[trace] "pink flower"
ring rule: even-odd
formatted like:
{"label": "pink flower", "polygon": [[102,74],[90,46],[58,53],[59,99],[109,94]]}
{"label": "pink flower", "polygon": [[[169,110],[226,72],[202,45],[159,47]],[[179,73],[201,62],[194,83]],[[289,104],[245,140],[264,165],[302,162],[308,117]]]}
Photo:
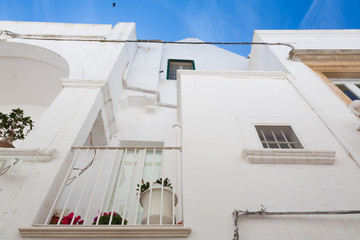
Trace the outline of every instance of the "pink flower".
{"label": "pink flower", "polygon": [[60,225],[61,224],[66,225],[70,225],[72,220],[74,218],[74,221],[73,220],[73,224],[78,224],[76,223],[83,224],[84,220],[83,219],[82,221],[80,216],[75,217],[75,219],[74,216],[74,214],[72,211],[70,214],[62,218]]}

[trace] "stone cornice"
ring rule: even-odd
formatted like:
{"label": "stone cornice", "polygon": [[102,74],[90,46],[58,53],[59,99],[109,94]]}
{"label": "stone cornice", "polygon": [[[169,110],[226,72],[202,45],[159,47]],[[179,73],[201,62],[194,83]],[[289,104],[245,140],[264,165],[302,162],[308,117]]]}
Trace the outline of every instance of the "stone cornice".
{"label": "stone cornice", "polygon": [[320,62],[318,61],[325,62],[345,62],[360,61],[360,49],[295,49],[290,52],[290,55],[291,59],[299,60],[303,62]]}
{"label": "stone cornice", "polygon": [[307,65],[315,71],[321,72],[334,73],[341,72],[352,73],[356,73],[360,72],[360,49],[295,49],[290,52],[290,59],[296,61],[300,61]]}

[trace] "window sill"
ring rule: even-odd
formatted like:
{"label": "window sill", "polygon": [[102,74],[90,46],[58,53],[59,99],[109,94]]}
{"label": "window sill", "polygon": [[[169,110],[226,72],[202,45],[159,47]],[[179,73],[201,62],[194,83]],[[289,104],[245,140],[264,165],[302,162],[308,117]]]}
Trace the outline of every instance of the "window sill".
{"label": "window sill", "polygon": [[330,165],[334,163],[335,159],[335,151],[329,151],[317,150],[319,151],[314,150],[314,151],[302,149],[262,149],[258,150],[244,149],[243,152],[243,157],[248,160],[253,164],[319,164]]}
{"label": "window sill", "polygon": [[100,226],[96,227],[92,226],[59,226],[55,227],[51,226],[37,226],[26,228],[19,228],[19,231],[22,237],[51,238],[141,238],[145,237],[158,238],[187,238],[191,231],[191,228],[180,226],[167,226],[154,225],[150,226],[130,226],[125,227],[111,226]]}

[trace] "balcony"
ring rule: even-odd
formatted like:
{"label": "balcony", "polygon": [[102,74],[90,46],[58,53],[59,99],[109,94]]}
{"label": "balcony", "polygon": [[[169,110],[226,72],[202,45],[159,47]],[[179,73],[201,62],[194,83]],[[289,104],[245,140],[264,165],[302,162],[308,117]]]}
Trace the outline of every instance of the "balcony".
{"label": "balcony", "polygon": [[94,236],[93,233],[103,237],[125,236],[130,237],[152,236],[157,237],[185,237],[190,233],[190,228],[184,228],[183,221],[181,174],[181,158],[180,154],[181,148],[177,147],[157,147],[153,148],[139,147],[81,147],[72,149],[70,166],[63,180],[50,209],[44,221],[36,224],[31,228],[23,228],[19,229],[22,236],[41,237],[52,237],[56,236],[69,237],[79,236],[84,237]]}

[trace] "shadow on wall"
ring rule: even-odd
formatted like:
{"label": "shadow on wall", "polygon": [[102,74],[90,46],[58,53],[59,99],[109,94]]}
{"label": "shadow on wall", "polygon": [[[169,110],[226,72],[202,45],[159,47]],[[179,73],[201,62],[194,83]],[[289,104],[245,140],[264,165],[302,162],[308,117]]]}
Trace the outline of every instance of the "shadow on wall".
{"label": "shadow on wall", "polygon": [[[65,78],[69,76],[69,66],[66,60],[58,54],[47,49],[27,44],[7,42],[0,42],[0,87],[1,91],[0,96],[0,112],[8,113],[15,108],[20,108],[24,110],[24,115],[29,116],[37,123],[41,117],[62,89],[60,79]],[[14,142],[15,147],[20,142]]]}

